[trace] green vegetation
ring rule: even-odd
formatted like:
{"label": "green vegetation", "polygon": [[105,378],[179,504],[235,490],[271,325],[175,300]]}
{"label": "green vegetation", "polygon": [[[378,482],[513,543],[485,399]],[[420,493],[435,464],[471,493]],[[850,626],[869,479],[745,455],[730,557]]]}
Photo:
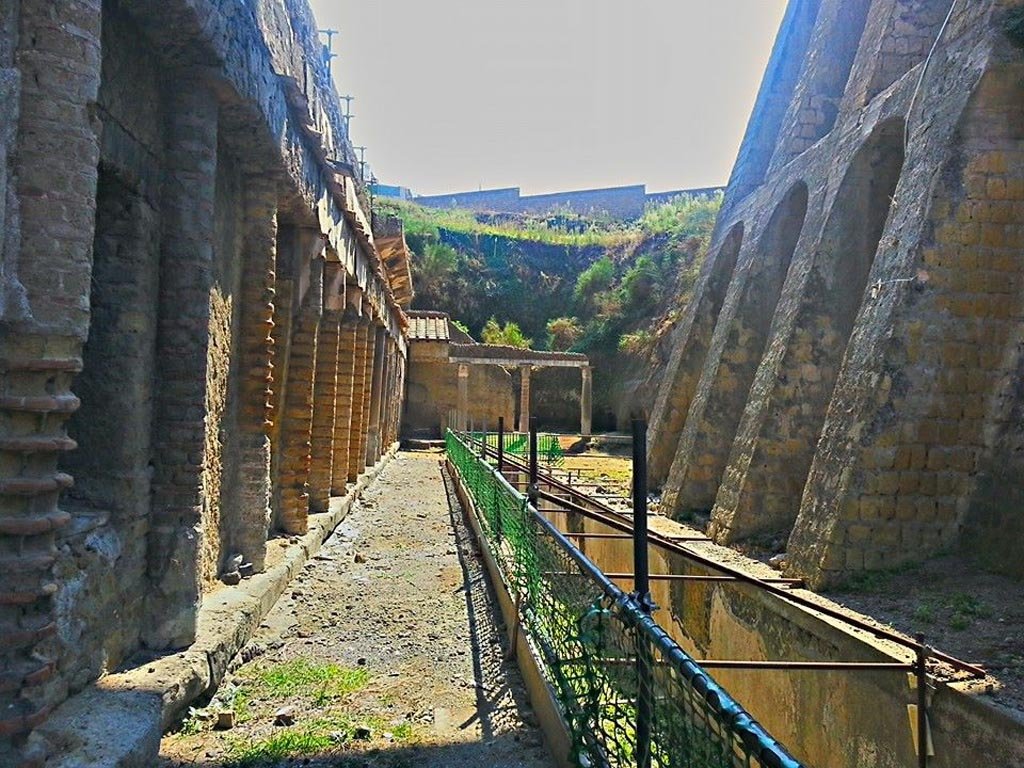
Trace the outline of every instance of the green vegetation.
{"label": "green vegetation", "polygon": [[292,758],[304,758],[334,753],[347,745],[360,741],[371,741],[389,733],[391,742],[400,744],[412,742],[416,738],[413,726],[407,722],[390,724],[378,717],[360,718],[347,714],[330,714],[301,725],[278,730],[265,738],[251,741],[235,740],[231,745],[225,768],[256,768]]}
{"label": "green vegetation", "polygon": [[507,346],[523,349],[531,348],[532,340],[524,336],[518,324],[514,322],[507,322],[502,327],[495,318],[491,317],[484,326],[481,333],[482,340],[488,344]]}
{"label": "green vegetation", "polygon": [[359,690],[369,682],[370,676],[365,668],[347,668],[334,664],[315,664],[303,659],[296,659],[291,661],[255,670],[251,674],[254,693],[262,698],[284,698],[300,694],[312,694],[313,703],[320,705],[329,700],[339,698]]}
{"label": "green vegetation", "polygon": [[658,344],[677,319],[696,282],[722,197],[698,198],[682,197],[649,208],[638,221],[626,223],[565,213],[543,217],[507,214],[479,214],[457,209],[428,209],[406,202],[378,198],[377,207],[404,220],[407,239],[414,254],[412,265],[416,296],[414,308],[443,310],[466,326],[473,337],[492,343],[521,346],[533,340],[551,350],[584,352],[604,374],[594,382],[595,411],[607,403],[605,387],[627,370],[632,375],[656,353]]}
{"label": "green vegetation", "polygon": [[548,321],[546,329],[548,349],[558,351],[566,351],[572,348],[579,340],[583,334],[583,329],[577,317],[560,317]]}

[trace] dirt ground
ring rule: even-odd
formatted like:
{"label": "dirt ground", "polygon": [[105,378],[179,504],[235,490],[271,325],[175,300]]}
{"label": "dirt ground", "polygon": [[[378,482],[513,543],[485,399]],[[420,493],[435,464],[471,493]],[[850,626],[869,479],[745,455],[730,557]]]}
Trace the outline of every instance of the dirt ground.
{"label": "dirt ground", "polygon": [[505,633],[492,594],[453,495],[450,500],[439,467],[440,452],[399,453],[274,608],[211,703],[195,711],[162,742],[160,768],[298,765],[378,768],[472,766],[500,768],[547,768],[553,765],[528,702],[515,663],[504,659]]}
{"label": "dirt ground", "polygon": [[920,631],[928,644],[960,659],[980,665],[1000,682],[991,693],[995,701],[1024,712],[1024,607],[1021,582],[987,572],[958,554],[931,559],[924,564],[895,571],[867,574],[844,589],[828,592],[827,596],[837,602],[911,636]]}

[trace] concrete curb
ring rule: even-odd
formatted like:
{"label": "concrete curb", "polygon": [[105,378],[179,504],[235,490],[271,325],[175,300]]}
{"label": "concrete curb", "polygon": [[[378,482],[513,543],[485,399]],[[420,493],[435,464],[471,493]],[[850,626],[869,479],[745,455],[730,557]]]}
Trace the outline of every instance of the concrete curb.
{"label": "concrete curb", "polygon": [[309,515],[308,532],[288,547],[279,562],[235,586],[218,590],[200,607],[196,641],[188,648],[136,668],[105,676],[62,704],[36,733],[53,744],[55,759],[47,764],[59,768],[146,768],[156,763],[162,733],[172,725],[194,700],[217,689],[232,659],[252,637],[259,625],[293,579],[349,513],[352,505],[399,450],[397,442],[385,453],[377,464],[363,473],[344,497],[331,498],[328,512]]}

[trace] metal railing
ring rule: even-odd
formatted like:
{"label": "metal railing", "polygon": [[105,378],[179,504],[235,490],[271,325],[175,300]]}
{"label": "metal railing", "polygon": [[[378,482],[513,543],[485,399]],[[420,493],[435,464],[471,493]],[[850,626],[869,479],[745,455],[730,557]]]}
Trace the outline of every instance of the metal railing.
{"label": "metal railing", "polygon": [[650,615],[649,599],[644,591],[627,595],[529,502],[535,488],[527,496],[517,491],[487,460],[487,440],[475,442],[448,430],[446,437],[447,453],[475,507],[486,544],[516,605],[520,628],[535,650],[545,677],[556,694],[573,742],[573,760],[580,766],[687,768],[742,767],[797,768],[801,765],[690,657]]}

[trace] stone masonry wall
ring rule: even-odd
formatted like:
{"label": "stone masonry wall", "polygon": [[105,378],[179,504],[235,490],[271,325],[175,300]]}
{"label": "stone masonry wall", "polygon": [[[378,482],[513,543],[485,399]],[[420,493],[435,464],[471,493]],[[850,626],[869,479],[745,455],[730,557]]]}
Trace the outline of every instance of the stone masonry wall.
{"label": "stone masonry wall", "polygon": [[[458,409],[458,365],[447,362],[447,346],[430,342],[412,342],[407,400],[402,421],[403,436],[440,438],[448,424],[449,413]],[[514,383],[511,375],[502,368],[490,366],[470,366],[468,386],[469,418],[476,424],[486,423],[495,430],[498,418],[504,416],[507,430],[514,428],[516,401]],[[439,360],[424,349],[433,346],[443,348],[444,360]]]}
{"label": "stone masonry wall", "polygon": [[[326,157],[354,160],[312,12],[302,0],[188,0],[0,0],[0,400],[0,766],[41,767],[51,746],[32,731],[58,704],[143,648],[159,652],[187,647],[195,640],[198,606],[221,579],[229,585],[263,568],[271,525],[302,535],[312,490],[317,510],[345,488],[350,452],[335,439],[340,432],[366,446],[368,422],[332,419],[355,405],[351,371],[316,349],[325,307],[324,260],[331,261],[332,289],[346,288],[381,330],[379,376],[360,381],[359,404],[375,402],[380,433],[393,432],[384,404],[402,403],[406,325],[370,228],[365,192],[322,161]],[[309,473],[315,379],[347,381],[335,395],[322,391],[319,463]],[[340,306],[331,305],[325,339],[337,328]]]}
{"label": "stone masonry wall", "polygon": [[[1020,2],[959,3],[943,29],[951,4],[886,0],[863,3],[821,2],[806,60],[764,181],[751,185],[750,158],[741,151],[696,296],[679,329],[670,367],[652,415],[650,462],[655,471],[673,457],[662,505],[671,514],[711,510],[709,532],[721,542],[766,535],[785,549],[789,570],[816,585],[844,579],[854,572],[917,560],[951,547],[964,546],[994,568],[1020,573],[1018,559],[996,540],[1009,541],[1020,520],[1011,510],[1022,493],[1016,462],[1021,294],[1012,255],[1018,252],[1020,118],[1021,47],[1007,35],[1006,14],[1022,10]],[[806,184],[806,211],[780,214],[798,236],[781,292],[767,269],[781,254],[770,234],[787,193]],[[708,346],[697,318],[716,305],[711,276],[736,232],[743,232],[737,267]],[[806,25],[805,3],[792,2],[778,45],[787,45]],[[754,112],[745,147],[770,140],[772,119]],[[768,96],[778,92],[778,64],[771,64],[756,109],[770,111]],[[836,108],[835,115],[810,108],[814,93]]]}

